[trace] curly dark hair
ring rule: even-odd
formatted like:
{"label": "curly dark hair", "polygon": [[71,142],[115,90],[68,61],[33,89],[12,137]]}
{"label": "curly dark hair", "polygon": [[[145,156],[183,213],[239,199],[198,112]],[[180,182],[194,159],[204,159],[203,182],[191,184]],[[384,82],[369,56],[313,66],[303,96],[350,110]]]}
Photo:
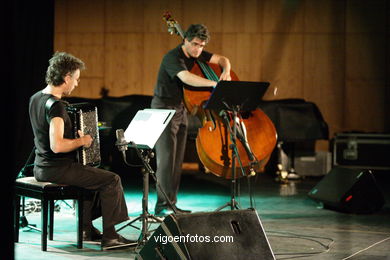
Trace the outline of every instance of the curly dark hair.
{"label": "curly dark hair", "polygon": [[191,41],[196,37],[202,40],[202,41],[206,41],[206,44],[210,39],[210,37],[208,29],[205,25],[201,24],[191,24],[185,33],[185,38],[189,41]]}
{"label": "curly dark hair", "polygon": [[81,70],[85,69],[85,65],[83,61],[77,58],[72,55],[65,52],[56,52],[49,61],[49,66],[46,72],[46,78],[45,76],[46,83],[55,86],[61,85],[64,81],[65,76],[69,74],[72,75],[77,69]]}

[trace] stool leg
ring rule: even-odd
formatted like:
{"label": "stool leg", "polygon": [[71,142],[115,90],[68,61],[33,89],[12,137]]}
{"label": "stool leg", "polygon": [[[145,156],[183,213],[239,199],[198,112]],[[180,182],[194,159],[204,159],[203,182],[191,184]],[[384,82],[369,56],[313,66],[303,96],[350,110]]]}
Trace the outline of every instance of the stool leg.
{"label": "stool leg", "polygon": [[20,196],[16,195],[15,194],[14,201],[14,242],[19,242],[19,230],[20,212]]}
{"label": "stool leg", "polygon": [[46,198],[42,198],[44,199],[41,199],[41,211],[42,209],[41,216],[41,230],[42,228],[41,235],[41,250],[43,251],[47,251],[47,235],[48,217],[48,201]]}
{"label": "stool leg", "polygon": [[53,240],[54,226],[54,200],[49,200],[49,240]]}
{"label": "stool leg", "polygon": [[83,232],[83,195],[80,195],[78,199],[77,200],[77,220],[76,220],[78,224],[77,231],[77,248],[79,249],[83,248],[83,236],[82,238]]}

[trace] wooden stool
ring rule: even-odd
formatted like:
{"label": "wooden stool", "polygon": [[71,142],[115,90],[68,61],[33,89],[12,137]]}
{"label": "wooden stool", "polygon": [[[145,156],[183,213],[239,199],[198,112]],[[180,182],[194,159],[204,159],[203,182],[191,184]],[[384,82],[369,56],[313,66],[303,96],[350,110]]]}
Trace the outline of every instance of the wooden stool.
{"label": "wooden stool", "polygon": [[84,188],[74,187],[76,186],[54,184],[49,182],[39,182],[33,177],[24,177],[22,178],[16,179],[15,184],[14,229],[14,235],[15,243],[19,241],[20,202],[20,197],[26,197],[38,199],[41,201],[41,251],[47,251],[47,234],[48,236],[47,228],[49,225],[49,240],[53,240],[54,216],[54,200],[63,200],[72,199],[77,200],[77,209],[76,220],[78,224],[77,227],[77,248],[82,249],[83,207]]}

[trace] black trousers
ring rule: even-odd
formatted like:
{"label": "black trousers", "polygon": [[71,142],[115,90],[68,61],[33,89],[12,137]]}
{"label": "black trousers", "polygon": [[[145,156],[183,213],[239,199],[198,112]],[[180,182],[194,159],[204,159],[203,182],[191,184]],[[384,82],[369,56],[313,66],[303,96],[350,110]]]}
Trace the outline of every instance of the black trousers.
{"label": "black trousers", "polygon": [[88,166],[85,166],[78,163],[69,163],[69,164],[58,166],[34,166],[34,176],[39,181],[46,181],[54,183],[71,185],[81,187],[96,192],[95,196],[91,196],[84,202],[84,229],[92,225],[92,221],[98,217],[102,216],[103,224],[103,231],[113,227],[113,226],[129,219],[120,176],[112,172],[105,170]]}
{"label": "black trousers", "polygon": [[[157,98],[153,98],[152,103],[152,108],[156,108],[175,109],[176,112],[169,124],[167,126],[157,142],[155,146],[157,165],[156,177],[160,188],[164,190],[172,204],[175,205],[177,201],[177,196],[180,184],[182,168],[186,144],[188,123],[187,112],[183,104],[176,106],[172,106],[166,105]],[[163,194],[159,188],[157,188],[157,199],[156,208],[168,206],[168,204]]]}

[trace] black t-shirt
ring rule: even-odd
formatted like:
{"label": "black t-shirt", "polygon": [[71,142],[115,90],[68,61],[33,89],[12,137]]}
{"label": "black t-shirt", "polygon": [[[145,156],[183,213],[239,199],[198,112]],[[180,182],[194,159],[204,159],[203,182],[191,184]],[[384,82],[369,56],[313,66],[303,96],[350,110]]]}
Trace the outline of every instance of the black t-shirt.
{"label": "black t-shirt", "polygon": [[46,111],[46,103],[49,98],[56,98],[52,95],[43,93],[39,91],[30,98],[29,108],[30,120],[34,135],[34,142],[36,149],[35,165],[40,166],[54,166],[75,161],[75,152],[63,153],[55,153],[50,149],[49,132],[49,123],[52,118],[57,117],[61,117],[64,121],[64,138],[73,139],[72,126],[71,120],[66,110],[67,102],[60,100],[60,99],[52,105],[49,111]]}
{"label": "black t-shirt", "polygon": [[164,56],[159,69],[157,83],[155,87],[154,94],[157,97],[163,100],[168,104],[173,105],[177,105],[181,103],[183,98],[183,83],[177,76],[178,73],[184,70],[190,71],[193,67],[197,59],[201,61],[206,62],[210,61],[212,54],[206,51],[202,51],[201,55],[196,59],[194,58],[187,58],[184,53],[181,47],[181,44],[175,48],[170,51]]}

